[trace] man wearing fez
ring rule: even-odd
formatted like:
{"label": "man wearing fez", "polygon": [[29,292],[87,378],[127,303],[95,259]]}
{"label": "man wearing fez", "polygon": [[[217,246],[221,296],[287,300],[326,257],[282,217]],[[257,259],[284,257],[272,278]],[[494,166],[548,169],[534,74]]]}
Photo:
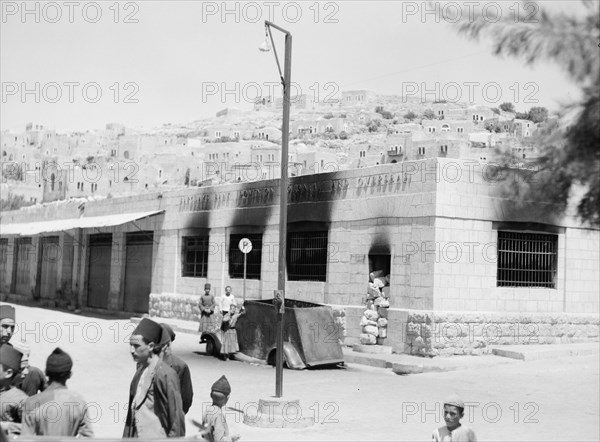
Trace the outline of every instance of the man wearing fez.
{"label": "man wearing fez", "polygon": [[[13,385],[22,390],[29,396],[36,394],[46,388],[46,381],[45,377],[40,369],[29,365],[29,359],[30,349],[26,344],[15,342],[17,348],[22,354],[22,369],[20,373],[13,376]],[[0,339],[0,347],[5,344],[14,345],[10,341],[14,333],[15,327],[16,316],[14,307],[5,304],[0,306],[0,320],[1,332]]]}
{"label": "man wearing fez", "polygon": [[230,435],[225,413],[223,413],[223,408],[228,402],[231,391],[231,387],[226,377],[223,375],[212,385],[210,394],[212,401],[212,405],[207,407],[203,410],[201,435],[203,439],[216,442],[236,442],[241,437],[238,435]]}
{"label": "man wearing fez", "polygon": [[20,370],[22,354],[10,345],[3,345],[0,349],[0,418],[2,431],[6,432],[10,435],[18,435],[21,430],[22,411],[24,403],[28,396],[25,393],[11,384],[13,378]]}
{"label": "man wearing fez", "polygon": [[46,373],[49,379],[49,385],[46,390],[29,398],[25,402],[23,409],[22,435],[77,437],[94,437],[87,404],[81,395],[68,389],[66,385],[67,380],[71,378],[73,362],[70,356],[60,348],[56,348],[47,359],[46,366]]}
{"label": "man wearing fez", "polygon": [[177,437],[185,437],[185,415],[183,411],[179,380],[175,371],[159,358],[154,349],[161,342],[162,327],[157,323],[147,318],[143,318],[134,331],[130,339],[130,351],[134,361],[137,365],[137,369],[130,386],[129,403],[128,412],[124,430],[123,437],[136,437],[142,439]]}
{"label": "man wearing fez", "polygon": [[9,342],[14,333],[15,327],[15,308],[9,305],[4,304],[0,306],[0,347]]}
{"label": "man wearing fez", "polygon": [[193,389],[189,367],[182,359],[172,353],[171,344],[175,339],[175,333],[171,327],[167,324],[162,323],[162,336],[161,341],[158,347],[158,353],[161,359],[177,373],[179,380],[182,401],[182,405],[184,413],[187,414],[191,406],[193,397]]}

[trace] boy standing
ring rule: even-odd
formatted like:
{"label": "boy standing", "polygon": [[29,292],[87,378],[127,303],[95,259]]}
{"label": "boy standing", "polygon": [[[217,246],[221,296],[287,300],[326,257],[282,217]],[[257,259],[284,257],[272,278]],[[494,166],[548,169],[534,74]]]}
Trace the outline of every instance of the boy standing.
{"label": "boy standing", "polygon": [[434,430],[432,437],[432,441],[437,442],[477,442],[476,436],[473,430],[462,425],[460,422],[464,415],[464,410],[465,406],[463,401],[458,395],[451,395],[444,403],[444,409],[443,414],[446,425]]}
{"label": "boy standing", "polygon": [[241,436],[237,435],[230,436],[225,414],[222,409],[228,401],[231,392],[231,388],[229,383],[224,375],[212,385],[211,392],[212,405],[208,407],[203,411],[202,424],[205,429],[204,439],[216,442],[236,442]]}
{"label": "boy standing", "polygon": [[67,380],[71,378],[73,362],[71,357],[60,348],[56,348],[47,359],[46,368],[46,373],[49,379],[49,385],[43,392],[34,395],[26,400],[23,411],[22,435],[54,436],[71,437],[81,437],[85,438],[94,436],[89,415],[87,402],[79,394],[68,389],[66,385]]}

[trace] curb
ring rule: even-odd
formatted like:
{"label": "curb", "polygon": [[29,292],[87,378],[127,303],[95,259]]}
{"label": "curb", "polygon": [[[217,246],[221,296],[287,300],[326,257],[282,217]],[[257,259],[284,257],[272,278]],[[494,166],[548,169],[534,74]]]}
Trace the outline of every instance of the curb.
{"label": "curb", "polygon": [[526,361],[531,361],[563,357],[586,356],[600,354],[600,347],[596,346],[595,348],[584,348],[546,349],[534,351],[522,351],[497,348],[492,349],[492,354],[502,357]]}

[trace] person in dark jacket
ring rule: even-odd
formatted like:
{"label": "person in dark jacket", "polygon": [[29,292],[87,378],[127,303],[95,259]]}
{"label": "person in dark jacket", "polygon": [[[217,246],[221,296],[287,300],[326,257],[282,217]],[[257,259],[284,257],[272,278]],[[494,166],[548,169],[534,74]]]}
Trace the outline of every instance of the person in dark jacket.
{"label": "person in dark jacket", "polygon": [[169,325],[164,323],[159,325],[163,328],[161,341],[158,347],[160,358],[176,372],[179,379],[182,403],[184,413],[187,414],[192,404],[193,396],[193,388],[189,366],[180,358],[172,353],[171,344],[175,339],[175,333]]}
{"label": "person in dark jacket", "polygon": [[126,420],[123,437],[135,437],[145,440],[155,438],[185,437],[185,415],[183,411],[179,380],[175,371],[159,358],[154,349],[161,339],[162,327],[157,323],[147,318],[143,318],[134,331],[130,339],[130,351],[134,361],[137,365],[137,369],[130,386],[128,414]]}

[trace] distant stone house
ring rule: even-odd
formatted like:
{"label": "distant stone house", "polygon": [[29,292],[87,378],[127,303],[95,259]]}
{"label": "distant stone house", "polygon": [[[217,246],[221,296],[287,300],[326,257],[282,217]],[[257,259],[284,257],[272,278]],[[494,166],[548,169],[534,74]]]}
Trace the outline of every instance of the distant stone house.
{"label": "distant stone house", "polygon": [[436,136],[429,136],[426,134],[417,132],[417,133],[398,135],[389,135],[386,141],[387,146],[384,163],[392,163],[404,161],[419,160],[430,158],[461,158],[468,149],[469,145],[468,141],[452,135],[443,133]]}
{"label": "distant stone house", "polygon": [[222,139],[236,140],[249,138],[251,131],[244,127],[244,128],[237,127],[233,125],[219,125],[217,126],[209,126],[204,128],[204,134],[203,138],[208,141],[218,141]]}
{"label": "distant stone house", "polygon": [[[318,106],[318,99],[314,95],[308,94],[301,94],[290,98],[290,110],[315,110]],[[283,98],[277,98],[275,101],[275,109],[283,109]]]}
{"label": "distant stone house", "polygon": [[487,120],[495,117],[496,115],[490,108],[483,106],[475,106],[467,108],[467,119],[471,120],[474,124],[483,124],[483,122]]}
{"label": "distant stone house", "polygon": [[305,148],[296,150],[296,163],[299,169],[295,175],[303,175],[337,171],[342,169],[341,165],[339,162],[337,154],[329,149],[312,149]]}
{"label": "distant stone house", "polygon": [[351,106],[365,104],[374,102],[377,96],[374,92],[367,90],[349,90],[341,92],[341,106]]}
{"label": "distant stone house", "polygon": [[475,126],[471,120],[455,120],[445,119],[443,120],[423,120],[422,123],[424,132],[431,134],[436,134],[449,133],[454,134],[457,136],[462,136],[466,137],[470,132],[481,130],[480,127]]}
{"label": "distant stone house", "polygon": [[254,110],[257,111],[265,109],[269,109],[274,108],[274,102],[272,97],[270,96],[260,96],[262,97],[257,97],[254,103]]}
{"label": "distant stone house", "polygon": [[514,136],[523,138],[527,137],[531,137],[536,129],[536,125],[530,120],[514,119],[512,122],[511,131],[514,135]]}
{"label": "distant stone house", "polygon": [[277,143],[281,141],[282,133],[280,129],[274,127],[266,126],[268,127],[258,128],[254,129],[252,136],[253,139],[263,140]]}
{"label": "distant stone house", "polygon": [[432,103],[431,108],[436,118],[441,119],[449,120],[458,119],[464,119],[466,115],[465,114],[465,108],[456,103],[450,102],[443,103]]}
{"label": "distant stone house", "polygon": [[331,118],[329,119],[296,120],[290,123],[290,130],[292,134],[298,136],[307,135],[322,134],[328,132],[338,134],[342,131],[348,131],[348,125],[344,118]]}

